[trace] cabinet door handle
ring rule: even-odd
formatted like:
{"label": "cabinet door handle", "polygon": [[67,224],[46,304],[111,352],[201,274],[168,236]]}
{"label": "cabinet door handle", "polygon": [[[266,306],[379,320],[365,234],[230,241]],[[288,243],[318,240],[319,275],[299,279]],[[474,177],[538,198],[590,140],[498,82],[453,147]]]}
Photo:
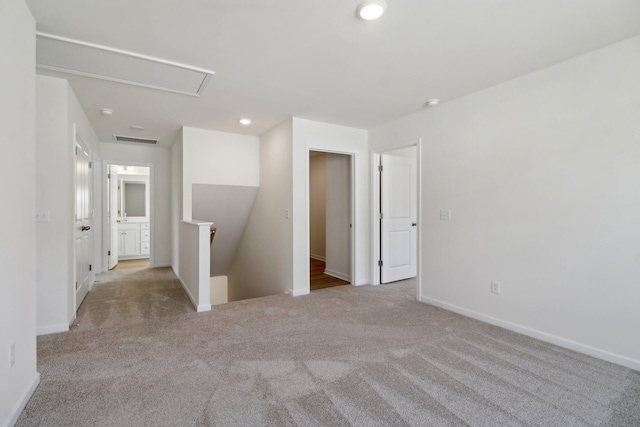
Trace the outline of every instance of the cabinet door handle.
{"label": "cabinet door handle", "polygon": [[91,229],[91,227],[89,226],[82,226],[81,229],[81,231],[87,231]]}

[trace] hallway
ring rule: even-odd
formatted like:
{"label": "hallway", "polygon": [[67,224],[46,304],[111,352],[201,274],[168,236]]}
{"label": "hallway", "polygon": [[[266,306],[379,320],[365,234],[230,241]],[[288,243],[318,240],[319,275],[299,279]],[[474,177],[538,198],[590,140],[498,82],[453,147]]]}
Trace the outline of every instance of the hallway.
{"label": "hallway", "polygon": [[124,327],[137,323],[162,319],[194,312],[193,307],[177,279],[170,268],[149,269],[149,259],[143,260],[122,261],[112,270],[98,276],[93,289],[87,296],[78,311],[76,320],[72,326],[72,330],[87,330],[99,328]]}

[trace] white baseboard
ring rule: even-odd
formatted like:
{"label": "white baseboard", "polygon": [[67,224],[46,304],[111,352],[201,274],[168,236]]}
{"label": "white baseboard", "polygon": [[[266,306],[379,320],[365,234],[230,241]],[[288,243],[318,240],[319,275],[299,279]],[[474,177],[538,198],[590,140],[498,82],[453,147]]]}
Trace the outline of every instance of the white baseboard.
{"label": "white baseboard", "polygon": [[55,333],[66,332],[70,330],[69,324],[65,323],[61,323],[59,324],[42,326],[37,328],[36,333],[37,336],[46,335]]}
{"label": "white baseboard", "polygon": [[591,356],[636,370],[640,371],[640,360],[633,359],[604,350],[593,347],[538,330],[503,320],[477,312],[431,298],[420,296],[420,301],[432,305],[487,323],[497,326],[546,342]]}
{"label": "white baseboard", "polygon": [[202,312],[211,311],[212,307],[213,306],[209,303],[210,304],[201,304],[196,307],[196,311],[198,312]]}
{"label": "white baseboard", "polygon": [[31,384],[11,411],[10,416],[5,424],[2,425],[5,427],[10,427],[14,426],[23,410],[38,386],[40,382],[40,373],[36,372],[35,376]]}
{"label": "white baseboard", "polygon": [[351,280],[350,276],[342,273],[327,269],[325,269],[324,274],[343,280],[350,282]]}
{"label": "white baseboard", "polygon": [[120,256],[118,257],[118,261],[138,260],[141,259],[150,259],[150,255],[148,254],[140,254],[140,255]]}
{"label": "white baseboard", "polygon": [[310,292],[307,290],[294,290],[290,288],[291,289],[288,289],[286,293],[291,295],[295,297],[309,294]]}
{"label": "white baseboard", "polygon": [[211,311],[211,304],[198,304],[197,302],[179,275],[175,271],[172,266],[172,269],[176,277],[183,288],[194,308],[196,312],[200,312]]}
{"label": "white baseboard", "polygon": [[310,258],[324,262],[326,262],[326,257],[318,255],[312,254],[310,254]]}

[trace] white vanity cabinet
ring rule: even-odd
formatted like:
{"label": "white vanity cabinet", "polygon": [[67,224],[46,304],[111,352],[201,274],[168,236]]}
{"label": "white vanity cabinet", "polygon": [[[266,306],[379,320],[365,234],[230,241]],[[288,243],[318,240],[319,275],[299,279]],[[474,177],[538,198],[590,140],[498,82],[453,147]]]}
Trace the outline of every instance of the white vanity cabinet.
{"label": "white vanity cabinet", "polygon": [[118,258],[122,259],[147,258],[150,252],[150,230],[149,223],[131,222],[121,222],[118,226],[119,239],[118,244]]}

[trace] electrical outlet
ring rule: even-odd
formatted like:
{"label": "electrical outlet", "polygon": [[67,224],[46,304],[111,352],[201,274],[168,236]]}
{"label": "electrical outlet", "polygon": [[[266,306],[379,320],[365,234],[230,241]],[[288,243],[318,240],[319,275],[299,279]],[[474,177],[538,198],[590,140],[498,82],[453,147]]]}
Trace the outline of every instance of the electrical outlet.
{"label": "electrical outlet", "polygon": [[10,349],[10,367],[14,367],[13,366],[15,363],[15,343],[12,343]]}
{"label": "electrical outlet", "polygon": [[491,292],[496,294],[500,294],[501,292],[501,283],[498,281],[491,281]]}

